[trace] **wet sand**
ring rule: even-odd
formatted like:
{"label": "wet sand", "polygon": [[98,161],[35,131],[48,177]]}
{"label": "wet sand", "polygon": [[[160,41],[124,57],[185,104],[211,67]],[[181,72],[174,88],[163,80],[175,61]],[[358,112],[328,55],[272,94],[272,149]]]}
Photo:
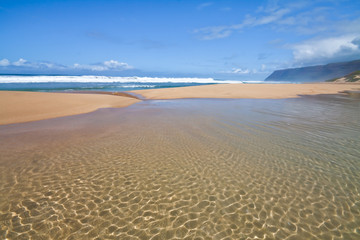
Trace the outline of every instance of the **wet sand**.
{"label": "wet sand", "polygon": [[154,89],[130,91],[143,96],[148,99],[170,99],[193,98],[239,98],[262,99],[271,99],[294,98],[300,97],[302,95],[331,94],[336,94],[348,90],[360,90],[360,84],[346,84],[324,83],[311,83],[309,84],[221,84],[201,86],[196,86],[177,88],[172,88]]}
{"label": "wet sand", "polygon": [[90,112],[100,108],[110,108],[125,107],[140,101],[140,100],[129,94],[141,95],[146,99],[164,99],[199,98],[240,98],[263,99],[271,99],[294,98],[304,95],[329,94],[334,94],[357,91],[360,89],[360,84],[316,83],[318,84],[221,84],[201,86],[173,88],[130,91],[130,94],[122,93],[98,92],[93,92],[85,91],[82,93],[48,93],[30,92],[0,91],[0,124],[8,124],[40,120],[65,116],[80,114]]}
{"label": "wet sand", "polygon": [[360,101],[342,96],[311,96],[302,98],[269,100],[257,99],[211,99],[153,100],[140,102],[126,108],[100,109],[91,113],[40,121],[0,126],[0,239],[200,239],[360,239],[360,124],[359,113]]}
{"label": "wet sand", "polygon": [[139,101],[139,100],[125,96],[113,96],[102,94],[81,94],[59,93],[22,92],[10,91],[0,91],[0,124],[7,124],[24,122],[40,120],[65,116],[85,113],[94,111],[100,108],[113,108],[129,106]]}

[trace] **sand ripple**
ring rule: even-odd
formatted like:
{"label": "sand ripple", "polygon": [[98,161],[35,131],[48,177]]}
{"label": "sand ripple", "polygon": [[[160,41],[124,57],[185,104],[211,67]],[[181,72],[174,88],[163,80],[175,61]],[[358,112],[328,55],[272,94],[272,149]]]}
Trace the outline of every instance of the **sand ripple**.
{"label": "sand ripple", "polygon": [[181,100],[165,102],[145,102],[126,109],[106,110],[74,117],[1,127],[0,204],[0,239],[360,239],[360,121],[358,112],[360,104],[356,100],[305,99],[287,100]]}

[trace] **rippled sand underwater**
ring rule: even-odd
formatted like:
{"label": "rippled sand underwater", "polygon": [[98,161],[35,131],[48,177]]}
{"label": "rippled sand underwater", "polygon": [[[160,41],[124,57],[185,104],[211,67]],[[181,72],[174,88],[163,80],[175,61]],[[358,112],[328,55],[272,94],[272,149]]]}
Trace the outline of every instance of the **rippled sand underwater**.
{"label": "rippled sand underwater", "polygon": [[104,109],[88,114],[29,123],[0,126],[0,239],[360,239],[360,100],[331,96],[276,100],[196,100],[146,101],[124,109]]}

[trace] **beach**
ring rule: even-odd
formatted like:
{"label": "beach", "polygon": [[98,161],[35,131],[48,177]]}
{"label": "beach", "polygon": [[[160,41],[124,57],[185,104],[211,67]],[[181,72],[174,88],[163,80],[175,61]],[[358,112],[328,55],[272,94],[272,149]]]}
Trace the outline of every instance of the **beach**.
{"label": "beach", "polygon": [[[103,94],[95,94],[91,93],[85,94],[26,92],[6,91],[0,91],[0,124],[6,124],[33,121],[78,114],[90,112],[100,108],[125,107],[140,101],[125,95],[121,96],[111,96],[111,93]],[[199,86],[172,88],[130,91],[147,99],[170,99],[193,98],[238,98],[261,99],[271,99],[296,98],[305,95],[328,94],[338,94],[347,90],[360,89],[360,84],[350,84],[318,83],[316,84],[222,84]]]}
{"label": "beach", "polygon": [[6,91],[0,91],[0,124],[7,124],[32,121],[40,120],[78,114],[86,113],[94,111],[100,108],[108,108],[125,107],[140,101],[136,99],[122,96],[113,96],[105,94],[87,94],[55,93],[28,92]]}
{"label": "beach", "polygon": [[[73,108],[72,112],[61,112],[59,117],[49,115],[47,119],[0,125],[0,239],[9,239],[242,239],[358,239],[360,235],[360,161],[360,129],[359,118],[360,100],[337,92],[358,89],[357,85],[336,85],[332,88],[320,91],[321,85],[310,88],[319,91],[302,90],[297,93],[306,96],[286,98],[288,92],[278,92],[275,99],[260,99],[266,92],[258,91],[258,98],[230,98],[241,92],[241,84],[230,87],[226,85],[203,86],[212,89],[202,95],[200,88],[168,89],[148,91],[135,91],[147,98],[166,98],[170,92],[178,91],[177,99],[157,100],[138,100],[131,97],[99,94],[33,93],[14,92],[11,99],[8,92],[0,92],[0,96],[16,101],[8,104],[21,112],[27,110],[17,101],[28,102],[29,116],[34,109],[45,110],[36,100],[40,100],[55,108]],[[229,98],[206,98],[215,93]],[[191,98],[196,91],[204,98]],[[279,89],[286,90],[286,86],[278,85]],[[275,85],[266,89],[275,91]],[[66,102],[62,98],[70,98],[71,102]]]}
{"label": "beach", "polygon": [[275,0],[257,1],[140,1],[65,1],[61,0],[11,1],[0,1],[0,173],[0,240],[88,240],[322,240],[360,240],[360,1],[279,1]]}
{"label": "beach", "polygon": [[222,84],[202,86],[195,86],[179,88],[156,89],[146,90],[130,91],[141,95],[148,99],[168,99],[191,98],[238,98],[261,99],[272,99],[295,98],[305,95],[328,94],[338,94],[343,91],[360,88],[360,84],[345,84],[323,83],[305,83],[301,84]]}

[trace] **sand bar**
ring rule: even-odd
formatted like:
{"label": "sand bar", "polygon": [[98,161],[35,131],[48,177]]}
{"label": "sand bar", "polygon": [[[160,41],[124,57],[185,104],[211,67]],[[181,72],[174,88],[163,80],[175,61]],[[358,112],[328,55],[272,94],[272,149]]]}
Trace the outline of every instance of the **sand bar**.
{"label": "sand bar", "polygon": [[[85,113],[91,112],[101,108],[110,108],[125,107],[140,101],[123,93],[113,95],[107,94],[59,93],[23,92],[11,91],[0,91],[0,124],[8,124],[33,121]],[[360,88],[360,84],[316,83],[318,84],[222,84],[186,87],[143,90],[131,91],[129,92],[141,95],[147,99],[170,99],[193,98],[251,98],[266,99],[295,98],[304,95],[329,94],[335,94],[346,91],[358,91]]]}
{"label": "sand bar", "polygon": [[196,86],[176,88],[172,88],[154,89],[130,91],[136,94],[140,94],[147,99],[170,99],[193,98],[243,98],[266,99],[295,98],[304,95],[329,94],[336,94],[348,90],[360,90],[360,84],[354,84],[316,83],[312,83],[310,84],[221,84],[200,86]]}
{"label": "sand bar", "polygon": [[101,108],[110,108],[125,107],[140,101],[136,99],[122,96],[114,96],[102,94],[82,94],[60,93],[21,92],[13,91],[0,91],[0,124],[7,124],[24,122],[40,120],[59,117],[79,114],[91,112]]}

